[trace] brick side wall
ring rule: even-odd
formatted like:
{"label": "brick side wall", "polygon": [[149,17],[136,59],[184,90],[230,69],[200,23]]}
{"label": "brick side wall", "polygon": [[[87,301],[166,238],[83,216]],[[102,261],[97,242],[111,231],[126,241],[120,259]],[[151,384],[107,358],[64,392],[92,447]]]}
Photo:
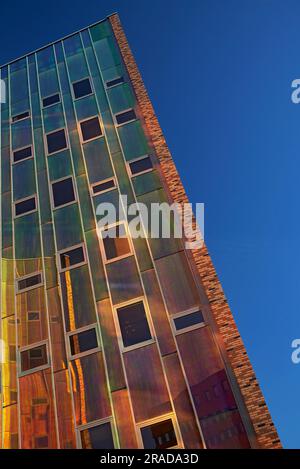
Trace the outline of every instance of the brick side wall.
{"label": "brick side wall", "polygon": [[[246,351],[215,270],[206,246],[200,249],[192,251],[193,258],[199,274],[201,282],[211,307],[212,313],[226,348],[227,355],[237,381],[255,431],[259,447],[264,448],[282,448],[279,438]],[[143,115],[149,136],[152,142],[161,166],[162,172],[169,188],[170,193],[174,201],[180,203],[187,203],[188,199],[168,148],[150,100],[121,25],[118,15],[115,14],[109,17],[111,24],[135,91],[140,109]]]}

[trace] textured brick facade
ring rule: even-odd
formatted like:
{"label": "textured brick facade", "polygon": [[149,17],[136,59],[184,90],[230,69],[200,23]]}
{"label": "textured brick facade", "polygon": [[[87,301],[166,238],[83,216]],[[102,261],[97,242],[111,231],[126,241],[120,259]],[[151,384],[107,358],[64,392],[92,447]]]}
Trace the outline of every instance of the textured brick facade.
{"label": "textured brick facade", "polygon": [[[206,246],[192,252],[193,262],[211,309],[212,314],[215,321],[218,333],[223,343],[227,360],[233,372],[237,382],[257,438],[257,443],[253,445],[262,448],[281,448],[281,443],[249,359],[246,350],[239,333]],[[114,14],[109,18],[122,55],[132,82],[143,117],[146,126],[146,130],[155,150],[160,163],[162,172],[172,199],[178,203],[187,203],[188,199],[168,148],[150,100],[121,25],[118,15]]]}

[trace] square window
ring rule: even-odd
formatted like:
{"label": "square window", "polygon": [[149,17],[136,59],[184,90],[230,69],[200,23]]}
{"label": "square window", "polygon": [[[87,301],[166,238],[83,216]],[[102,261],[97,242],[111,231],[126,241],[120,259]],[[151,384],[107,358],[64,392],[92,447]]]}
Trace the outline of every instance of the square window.
{"label": "square window", "polygon": [[161,422],[155,423],[141,428],[141,432],[143,443],[144,449],[164,449],[176,446],[178,444],[173,424],[172,419],[168,419]]}
{"label": "square window", "polygon": [[60,260],[61,269],[67,269],[69,268],[85,262],[85,257],[84,250],[82,246],[77,247],[59,254]]}
{"label": "square window", "polygon": [[13,154],[13,161],[14,163],[30,158],[32,155],[32,147],[30,146],[14,151]]}
{"label": "square window", "polygon": [[71,203],[75,201],[75,195],[72,176],[70,177],[53,183],[52,182],[53,201],[54,207],[58,207]]}
{"label": "square window", "polygon": [[92,186],[92,191],[94,196],[95,195],[104,192],[105,192],[116,187],[115,181],[113,178],[106,181],[97,183]]}
{"label": "square window", "polygon": [[145,342],[152,339],[150,329],[148,323],[144,306],[143,301],[142,301],[122,307],[117,308],[117,314],[120,326],[123,343],[124,347],[128,347],[140,343]]}
{"label": "square window", "polygon": [[125,111],[117,114],[115,115],[116,121],[118,125],[121,125],[134,120],[136,119],[136,115],[134,109],[130,109],[130,110]]}
{"label": "square window", "polygon": [[106,259],[109,261],[121,257],[128,255],[131,253],[130,245],[129,242],[124,224],[123,223],[109,228],[104,229],[101,233],[105,252]]}
{"label": "square window", "polygon": [[27,317],[28,321],[39,321],[40,319],[40,312],[38,311],[30,311],[27,313]]}
{"label": "square window", "polygon": [[82,138],[83,142],[88,141],[101,136],[102,134],[99,119],[98,117],[94,117],[80,123]]}
{"label": "square window", "polygon": [[176,330],[181,330],[192,326],[198,324],[204,323],[204,319],[201,311],[197,311],[184,315],[183,315],[173,319],[175,326]]}
{"label": "square window", "polygon": [[36,437],[34,438],[35,444],[35,449],[43,449],[48,448],[49,445],[48,440],[48,436],[44,436],[40,437]]}
{"label": "square window", "polygon": [[116,78],[112,80],[106,82],[107,89],[108,88],[110,88],[119,84],[120,84],[124,83],[124,79],[121,75],[121,77]]}
{"label": "square window", "polygon": [[67,148],[67,143],[66,138],[65,131],[66,130],[63,129],[56,131],[46,135],[48,151],[48,154],[51,154]]}
{"label": "square window", "polygon": [[90,80],[91,79],[87,78],[74,83],[73,84],[73,88],[75,100],[76,99],[92,94],[92,89],[91,85]]}
{"label": "square window", "polygon": [[110,449],[114,449],[113,435],[112,434],[111,424],[108,422],[96,426],[81,430],[80,434],[82,447],[84,449],[103,449],[107,450]]}
{"label": "square window", "polygon": [[151,159],[148,155],[147,157],[145,157],[129,163],[130,170],[132,175],[136,175],[150,170],[154,168],[153,167]]}
{"label": "square window", "polygon": [[98,343],[96,329],[92,327],[91,329],[80,332],[76,334],[69,335],[70,345],[71,355],[77,355],[84,352],[98,348]]}
{"label": "square window", "polygon": [[25,372],[39,367],[41,366],[48,365],[48,360],[46,343],[41,345],[37,346],[20,352],[21,362],[21,372]]}
{"label": "square window", "polygon": [[19,202],[15,202],[15,215],[16,217],[33,211],[36,210],[36,199],[35,197],[32,197],[28,198]]}
{"label": "square window", "polygon": [[30,112],[29,111],[25,111],[27,112],[24,112],[20,114],[16,115],[12,117],[12,123],[14,123],[27,118],[30,116]]}
{"label": "square window", "polygon": [[40,273],[36,273],[38,274],[31,275],[24,278],[21,278],[17,280],[18,291],[20,292],[24,290],[30,289],[34,287],[40,286],[42,283],[42,274]]}
{"label": "square window", "polygon": [[60,96],[58,93],[51,96],[47,97],[43,99],[43,107],[45,108],[57,103],[60,102]]}

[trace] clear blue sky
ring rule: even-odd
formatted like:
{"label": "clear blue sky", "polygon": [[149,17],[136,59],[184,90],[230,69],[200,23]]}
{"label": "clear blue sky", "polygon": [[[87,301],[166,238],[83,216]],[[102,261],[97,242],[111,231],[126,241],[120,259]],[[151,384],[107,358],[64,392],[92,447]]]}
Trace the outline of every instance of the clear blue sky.
{"label": "clear blue sky", "polygon": [[298,245],[300,238],[299,199],[300,147],[300,105],[291,104],[291,80],[300,77],[300,2],[296,0],[153,0],[86,1],[70,0],[44,2],[29,1],[1,2],[1,19],[0,38],[1,64],[118,11],[181,176],[191,200],[206,203],[206,241],[261,385],[284,446],[300,448],[299,422],[300,418],[299,401],[300,366],[293,365],[290,360],[292,339],[300,337],[300,251]]}

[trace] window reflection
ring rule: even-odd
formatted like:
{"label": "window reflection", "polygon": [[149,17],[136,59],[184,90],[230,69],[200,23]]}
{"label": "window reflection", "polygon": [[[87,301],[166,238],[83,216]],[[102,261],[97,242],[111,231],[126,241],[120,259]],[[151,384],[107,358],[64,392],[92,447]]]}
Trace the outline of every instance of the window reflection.
{"label": "window reflection", "polygon": [[[207,448],[214,449],[221,448],[248,448],[250,447],[247,435],[230,385],[218,350],[213,340],[211,330],[207,326],[177,336],[177,339],[187,377],[191,384],[190,387],[196,410],[200,423]],[[204,356],[205,360],[200,359]]]}
{"label": "window reflection", "polygon": [[70,345],[71,355],[77,355],[84,352],[98,348],[98,342],[97,337],[96,330],[97,329],[93,328],[88,330],[80,332],[79,333],[70,335],[69,339],[70,341]]}
{"label": "window reflection", "polygon": [[74,83],[73,84],[73,88],[75,100],[76,99],[92,94],[92,90],[89,78],[87,78]]}
{"label": "window reflection", "polygon": [[113,435],[112,434],[111,424],[109,422],[103,424],[92,427],[85,429],[80,432],[82,448],[85,449],[114,449]]}
{"label": "window reflection", "polygon": [[123,223],[103,230],[102,232],[102,236],[106,259],[110,260],[122,257],[130,253],[131,251],[128,238],[127,237],[126,229]]}
{"label": "window reflection", "polygon": [[21,372],[25,372],[44,365],[47,365],[48,363],[47,349],[46,344],[43,344],[20,352],[21,362]]}
{"label": "window reflection", "polygon": [[164,449],[176,446],[177,445],[177,441],[173,425],[172,419],[168,419],[161,422],[154,423],[141,429],[141,433],[143,442],[144,449]]}
{"label": "window reflection", "polygon": [[117,313],[121,331],[123,343],[124,347],[128,347],[136,344],[144,342],[151,339],[151,334],[147,319],[143,301],[129,305],[117,309]]}

